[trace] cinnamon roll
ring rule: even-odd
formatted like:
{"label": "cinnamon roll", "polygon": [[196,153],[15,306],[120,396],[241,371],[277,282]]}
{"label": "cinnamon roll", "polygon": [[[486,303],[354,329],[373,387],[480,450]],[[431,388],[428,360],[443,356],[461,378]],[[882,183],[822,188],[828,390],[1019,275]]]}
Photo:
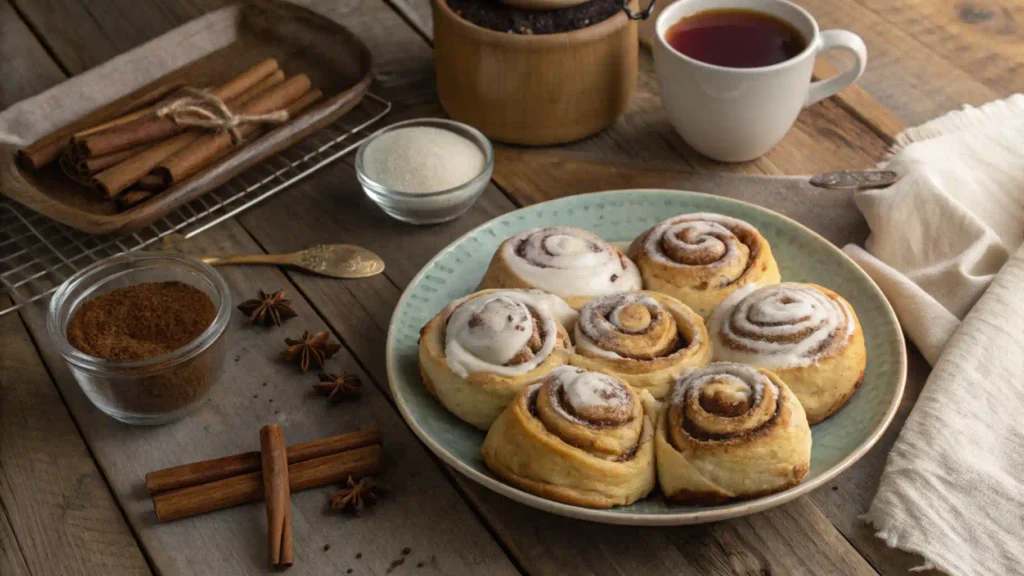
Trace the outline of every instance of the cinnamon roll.
{"label": "cinnamon roll", "polygon": [[639,236],[630,247],[629,253],[639,268],[646,288],[673,296],[691,308],[704,318],[708,318],[714,307],[737,289],[752,283],[764,286],[779,283],[781,279],[778,267],[767,241],[755,227],[739,219],[711,213],[699,213],[678,216],[659,223]]}
{"label": "cinnamon roll", "polygon": [[537,288],[564,298],[577,310],[590,297],[625,291],[639,290],[642,286],[641,276],[635,264],[620,251],[592,233],[582,229],[566,227],[532,229],[516,234],[502,243],[496,252],[480,284],[480,288]]}
{"label": "cinnamon roll", "polygon": [[451,412],[463,420],[485,431],[516,394],[557,367],[567,363],[571,344],[567,327],[571,329],[578,314],[558,297],[535,290],[485,290],[455,301],[427,323],[421,331],[419,350],[419,367],[425,386]]}
{"label": "cinnamon roll", "polygon": [[811,434],[803,408],[783,381],[768,370],[733,363],[713,363],[706,367],[692,371],[674,385],[659,415],[655,442],[659,484],[668,502],[687,504],[717,504],[733,500],[751,498],[777,492],[799,483],[809,469],[811,449]]}
{"label": "cinnamon roll", "polygon": [[570,359],[571,365],[615,375],[635,388],[648,390],[657,400],[664,398],[673,381],[685,371],[708,364],[712,354],[709,338],[703,320],[687,306],[667,295],[651,292],[630,292],[603,296],[589,301],[582,309],[575,328],[575,352]]}
{"label": "cinnamon roll", "polygon": [[653,439],[656,402],[646,391],[635,391],[625,383],[609,375],[570,367],[558,367],[538,383],[522,391],[499,416],[488,433],[481,450],[484,462],[500,478],[524,490],[546,498],[581,506],[601,508],[630,504],[647,495],[655,486],[655,471]]}
{"label": "cinnamon roll", "polygon": [[867,356],[862,328],[853,309],[845,299],[829,289],[812,284],[784,283],[762,288],[750,286],[734,293],[721,304],[709,321],[715,360],[739,362],[770,369],[786,382],[803,406],[812,425],[824,420],[841,408],[855,392],[863,379]]}

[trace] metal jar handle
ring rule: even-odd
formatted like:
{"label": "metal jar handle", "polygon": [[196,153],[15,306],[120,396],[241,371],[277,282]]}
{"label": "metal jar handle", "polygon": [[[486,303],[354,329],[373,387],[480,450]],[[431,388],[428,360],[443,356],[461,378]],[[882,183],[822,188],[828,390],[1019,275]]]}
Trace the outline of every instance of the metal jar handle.
{"label": "metal jar handle", "polygon": [[647,8],[639,12],[633,12],[629,6],[630,0],[623,0],[623,10],[630,20],[645,20],[649,18],[655,6],[656,0],[650,0]]}

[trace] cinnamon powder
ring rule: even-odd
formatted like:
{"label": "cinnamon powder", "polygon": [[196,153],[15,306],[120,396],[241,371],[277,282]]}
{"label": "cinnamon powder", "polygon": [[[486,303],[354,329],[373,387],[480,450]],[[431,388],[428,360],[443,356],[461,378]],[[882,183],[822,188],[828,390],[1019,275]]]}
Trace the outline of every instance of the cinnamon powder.
{"label": "cinnamon powder", "polygon": [[179,349],[199,336],[212,324],[217,312],[210,297],[195,287],[176,281],[145,283],[115,289],[100,295],[86,302],[75,311],[68,325],[67,337],[72,346],[89,355],[109,360],[139,360],[157,357]]}
{"label": "cinnamon powder", "polygon": [[[218,312],[210,297],[195,287],[176,281],[144,283],[111,290],[83,303],[72,315],[66,334],[69,343],[78,350],[95,357],[116,361],[152,359],[179,349],[199,337],[214,321]],[[105,376],[87,377],[82,387],[108,411],[126,417],[161,416],[192,408],[205,398],[219,375],[223,364],[225,340],[223,332],[204,349],[183,361],[179,358],[139,368],[111,366]]]}

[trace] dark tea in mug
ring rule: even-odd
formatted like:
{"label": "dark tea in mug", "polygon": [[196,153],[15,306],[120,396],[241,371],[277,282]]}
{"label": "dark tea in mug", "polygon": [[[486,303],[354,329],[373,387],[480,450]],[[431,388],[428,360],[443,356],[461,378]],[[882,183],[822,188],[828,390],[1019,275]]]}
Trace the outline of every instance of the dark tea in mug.
{"label": "dark tea in mug", "polygon": [[806,49],[808,43],[798,30],[789,23],[775,16],[752,10],[736,9],[712,9],[688,15],[665,31],[665,40],[672,48],[689,57],[708,64],[734,68],[752,68],[769,66],[783,62],[796,56]]}

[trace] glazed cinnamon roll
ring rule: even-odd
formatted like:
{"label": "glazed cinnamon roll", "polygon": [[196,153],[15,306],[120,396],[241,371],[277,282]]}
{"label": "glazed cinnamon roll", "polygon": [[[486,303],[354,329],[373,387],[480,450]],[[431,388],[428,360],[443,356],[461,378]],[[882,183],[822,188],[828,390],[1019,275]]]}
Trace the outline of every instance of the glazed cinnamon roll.
{"label": "glazed cinnamon roll", "polygon": [[571,329],[576,319],[577,313],[558,297],[535,290],[485,290],[455,301],[427,323],[421,331],[419,350],[419,367],[425,386],[451,413],[485,431],[516,394],[557,367],[567,363],[571,344],[566,325]]}
{"label": "glazed cinnamon roll", "polygon": [[582,229],[567,227],[553,227],[528,230],[515,235],[501,244],[494,256],[480,284],[480,288],[537,288],[564,298],[577,310],[590,297],[625,291],[639,290],[643,284],[635,264],[620,251],[592,233]]}
{"label": "glazed cinnamon roll", "polygon": [[659,484],[668,502],[687,504],[717,504],[733,500],[751,498],[777,492],[799,483],[810,467],[811,435],[803,408],[783,381],[768,370],[732,363],[714,363],[704,368],[692,371],[674,385],[659,415],[655,442]]}
{"label": "glazed cinnamon roll", "polygon": [[787,383],[802,404],[812,425],[822,421],[838,411],[856,391],[863,379],[867,356],[862,328],[853,309],[847,301],[831,290],[813,284],[784,283],[758,289],[752,286],[736,292],[723,302],[709,320],[715,360],[739,362],[770,369]]}
{"label": "glazed cinnamon roll", "polygon": [[521,392],[497,419],[488,433],[481,450],[485,464],[502,479],[524,490],[550,499],[586,507],[603,508],[629,504],[647,495],[655,486],[655,472],[653,438],[653,417],[657,404],[646,391],[635,391],[625,383],[609,375],[570,367],[559,367],[538,383]]}
{"label": "glazed cinnamon roll", "polygon": [[667,295],[651,292],[630,292],[603,296],[589,301],[582,309],[575,328],[575,352],[570,359],[570,364],[614,375],[636,388],[648,390],[656,399],[663,399],[675,378],[690,369],[703,366],[710,362],[712,353],[709,339],[703,320],[687,306]]}
{"label": "glazed cinnamon roll", "polygon": [[751,225],[739,219],[711,213],[698,213],[678,216],[657,224],[637,238],[630,247],[629,254],[640,269],[646,289],[664,293],[674,297],[690,307],[704,318],[708,318],[714,307],[736,290],[751,283],[762,285],[778,284],[781,280],[779,270],[767,240]]}

